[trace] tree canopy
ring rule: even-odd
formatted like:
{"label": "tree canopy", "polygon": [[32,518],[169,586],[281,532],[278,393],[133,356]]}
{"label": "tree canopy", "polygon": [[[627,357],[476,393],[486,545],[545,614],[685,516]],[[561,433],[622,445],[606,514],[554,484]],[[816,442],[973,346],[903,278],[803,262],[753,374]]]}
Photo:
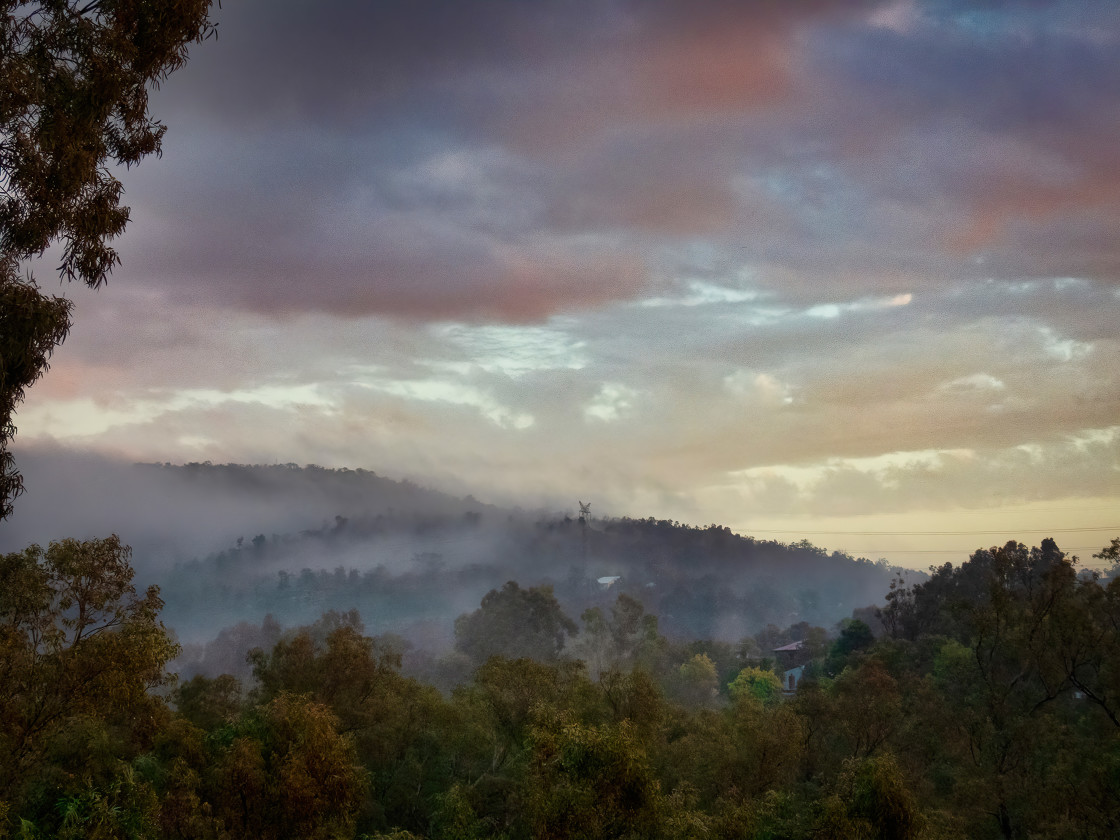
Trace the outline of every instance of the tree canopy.
{"label": "tree canopy", "polygon": [[53,244],[61,247],[60,277],[99,288],[120,259],[110,243],[125,230],[130,210],[121,204],[122,187],[110,167],[131,166],[160,149],[165,127],[149,114],[148,93],[186,61],[189,45],[210,37],[217,30],[208,18],[212,0],[36,0],[2,0],[0,19],[0,519],[6,518],[23,487],[7,446],[16,432],[11,418],[27,387],[43,373],[53,348],[62,342],[69,329],[71,305],[64,299],[42,295],[30,275],[20,278],[20,263],[44,254]]}
{"label": "tree canopy", "polygon": [[552,662],[559,656],[567,637],[578,634],[578,627],[562,610],[550,586],[532,587],[523,591],[515,581],[509,581],[499,590],[492,590],[484,597],[478,610],[461,616],[455,622],[456,647],[479,664],[494,654],[516,659],[523,656]]}
{"label": "tree canopy", "polygon": [[[536,659],[492,656],[445,694],[409,675],[398,637],[367,637],[357,613],[327,613],[311,625],[282,632],[250,655],[252,683],[228,675],[196,676],[169,693],[150,690],[171,681],[164,668],[175,648],[158,622],[159,594],[134,592],[127,548],[114,538],[84,542],[66,540],[0,557],[0,838],[335,838],[458,839],[596,838],[686,840],[698,837],[937,840],[960,837],[1000,840],[1115,837],[1120,754],[1116,716],[1120,583],[1085,574],[1048,539],[1036,550],[1014,543],[986,550],[892,599],[899,618],[877,637],[854,620],[838,626],[832,646],[813,643],[795,692],[783,692],[773,665],[748,664],[773,632],[764,629],[737,657],[730,645],[653,637],[655,620],[623,594],[609,610],[586,610],[580,644],[558,650],[552,633],[536,634]],[[562,617],[547,589],[523,589],[512,584],[488,594],[477,631],[529,632],[533,602]],[[600,656],[605,665],[595,674],[571,654],[585,649]],[[793,625],[786,632],[811,637],[817,629]]]}

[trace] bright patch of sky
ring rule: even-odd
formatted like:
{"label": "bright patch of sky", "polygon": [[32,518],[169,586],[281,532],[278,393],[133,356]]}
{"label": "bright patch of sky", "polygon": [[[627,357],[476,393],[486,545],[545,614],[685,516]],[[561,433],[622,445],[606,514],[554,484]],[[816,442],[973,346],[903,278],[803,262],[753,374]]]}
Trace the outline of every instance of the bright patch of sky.
{"label": "bright patch of sky", "polygon": [[904,34],[912,30],[921,15],[914,0],[896,0],[896,2],[876,7],[867,19],[871,25]]}
{"label": "bright patch of sky", "polygon": [[587,419],[608,422],[620,420],[632,408],[633,402],[637,395],[635,390],[619,383],[603,383],[597,395],[584,407],[584,414]]}
{"label": "bright patch of sky", "polygon": [[637,306],[650,308],[674,306],[691,307],[718,304],[732,304],[752,302],[762,296],[756,290],[727,287],[700,280],[690,280],[686,285],[687,292],[676,296],[659,296],[638,301]]}
{"label": "bright patch of sky", "polygon": [[264,405],[270,408],[283,409],[301,406],[314,406],[329,410],[333,405],[314,384],[298,385],[270,385],[227,391],[211,389],[188,389],[151,394],[137,399],[96,400],[89,398],[59,400],[28,406],[19,414],[18,421],[35,430],[37,434],[61,439],[96,435],[123,425],[151,422],[162,415],[191,408],[208,407],[231,403]]}
{"label": "bright patch of sky", "polygon": [[417,164],[394,171],[389,179],[395,193],[411,205],[455,204],[463,214],[463,221],[483,226],[519,224],[539,211],[539,203],[530,196],[509,186],[507,176],[513,167],[509,155],[495,148],[441,150]]}
{"label": "bright patch of sky", "polygon": [[1045,352],[1050,356],[1061,361],[1067,362],[1081,359],[1087,356],[1092,350],[1092,344],[1071,339],[1060,338],[1053,329],[1048,327],[1040,327],[1039,331],[1042,337]]}
{"label": "bright patch of sky", "polygon": [[451,345],[462,356],[461,360],[432,363],[463,374],[474,368],[493,373],[500,373],[514,378],[541,370],[580,370],[588,364],[587,346],[585,341],[573,337],[564,329],[553,326],[485,325],[443,324],[432,328],[433,334]]}
{"label": "bright patch of sky", "polygon": [[804,311],[805,316],[826,319],[836,318],[845,313],[880,310],[909,305],[912,300],[912,296],[909,292],[888,298],[869,298],[843,303],[830,303],[816,305]]}
{"label": "bright patch of sky", "polygon": [[533,425],[535,420],[531,414],[520,412],[500,403],[484,390],[461,382],[437,379],[417,380],[373,379],[356,384],[364,388],[411,400],[426,402],[441,402],[453,405],[469,406],[478,410],[480,414],[500,427],[521,431]]}
{"label": "bright patch of sky", "polygon": [[732,394],[742,398],[755,400],[765,405],[788,405],[794,403],[793,388],[788,384],[783,382],[771,374],[763,372],[757,373],[742,369],[725,376],[723,382],[725,389]]}
{"label": "bright patch of sky", "polygon": [[975,373],[966,376],[957,378],[939,385],[937,390],[947,392],[994,391],[1000,391],[1006,388],[1005,383],[997,378],[986,373]]}
{"label": "bright patch of sky", "polygon": [[1069,437],[1070,442],[1077,448],[1084,451],[1093,446],[1110,445],[1120,439],[1120,425],[1097,429],[1087,429]]}
{"label": "bright patch of sky", "polygon": [[922,467],[935,470],[943,466],[947,460],[968,461],[974,459],[975,453],[969,449],[934,450],[924,450],[886,453],[874,456],[851,458],[830,458],[815,464],[803,465],[769,465],[730,472],[729,477],[734,481],[743,481],[748,487],[760,480],[775,479],[787,481],[803,493],[809,492],[831,473],[841,470],[850,470],[883,478],[892,470],[911,469]]}

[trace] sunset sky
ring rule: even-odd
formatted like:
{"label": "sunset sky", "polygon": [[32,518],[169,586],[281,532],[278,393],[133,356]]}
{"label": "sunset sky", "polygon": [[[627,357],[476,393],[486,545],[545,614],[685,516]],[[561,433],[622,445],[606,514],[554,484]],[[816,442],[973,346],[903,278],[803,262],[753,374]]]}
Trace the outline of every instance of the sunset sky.
{"label": "sunset sky", "polygon": [[42,286],[76,301],[74,330],[18,413],[15,450],[68,448],[142,461],[291,462],[363,468],[495,502],[573,510],[581,498],[599,515],[659,516],[787,541],[799,539],[922,568],[1013,537],[1032,544],[1050,535],[1086,559],[1120,532],[1120,8],[1114,0],[1065,2],[598,0],[230,0],[214,13],[220,29],[153,98],[153,112],[169,126],[162,155],[120,175],[133,220],[118,246],[123,261],[104,290],[58,287],[48,265],[35,271]]}

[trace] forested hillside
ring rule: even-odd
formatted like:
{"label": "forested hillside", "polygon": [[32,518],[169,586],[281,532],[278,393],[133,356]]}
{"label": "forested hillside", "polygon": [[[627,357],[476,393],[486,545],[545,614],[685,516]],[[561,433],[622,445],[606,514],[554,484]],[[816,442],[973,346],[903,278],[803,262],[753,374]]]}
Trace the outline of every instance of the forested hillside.
{"label": "forested hillside", "polygon": [[[737,535],[719,524],[700,527],[662,520],[595,517],[497,508],[468,497],[460,499],[361,470],[330,470],[318,467],[189,464],[182,467],[143,465],[134,468],[144,484],[168,493],[188,511],[201,512],[204,506],[225,506],[226,548],[169,565],[144,556],[182,557],[177,528],[170,524],[162,537],[150,526],[136,561],[141,580],[160,585],[166,602],[164,621],[186,642],[211,640],[217,628],[243,622],[260,622],[268,615],[289,626],[313,622],[322,612],[358,610],[371,632],[395,632],[435,651],[449,643],[453,618],[476,604],[486,592],[513,579],[526,586],[549,585],[564,608],[575,616],[591,606],[604,606],[623,591],[660,616],[662,629],[670,638],[709,638],[732,642],[772,625],[784,627],[801,622],[830,627],[856,609],[876,605],[899,570],[837,552],[829,553],[805,541],[791,545]],[[227,509],[243,511],[243,520],[234,523]],[[906,571],[911,580],[923,579],[922,573]],[[263,530],[260,523],[285,530]],[[175,517],[170,508],[160,518]]]}
{"label": "forested hillside", "polygon": [[[806,624],[728,644],[708,640],[670,641],[657,618],[627,594],[572,618],[549,589],[508,582],[454,622],[455,651],[464,679],[446,692],[401,671],[402,639],[366,635],[360,615],[332,613],[301,629],[265,628],[276,637],[249,653],[247,677],[199,675],[176,683],[166,668],[177,649],[159,621],[159,591],[135,592],[127,547],[111,539],[55,543],[0,557],[0,663],[0,836],[215,838],[957,838],[1112,838],[1120,815],[1120,582],[1085,573],[1049,539],[1033,550],[1017,543],[977,552],[959,567],[944,566],[926,582],[885,590],[879,639],[865,621],[848,620],[832,635]],[[1115,561],[1120,540],[1101,554]]]}

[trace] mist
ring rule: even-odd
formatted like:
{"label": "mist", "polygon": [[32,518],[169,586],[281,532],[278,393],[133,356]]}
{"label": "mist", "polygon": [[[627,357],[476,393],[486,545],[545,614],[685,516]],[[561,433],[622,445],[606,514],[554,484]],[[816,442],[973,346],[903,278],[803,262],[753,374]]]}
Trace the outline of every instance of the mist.
{"label": "mist", "polygon": [[232,671],[246,676],[245,653],[253,647],[269,647],[283,630],[315,624],[325,614],[360,623],[365,632],[396,637],[414,660],[443,656],[453,648],[455,618],[476,609],[487,592],[514,580],[524,587],[549,586],[566,614],[575,620],[591,607],[607,609],[621,593],[639,601],[669,639],[709,639],[732,643],[757,632],[804,623],[830,628],[854,612],[879,604],[899,569],[810,545],[755,540],[718,525],[698,527],[666,520],[574,516],[571,510],[527,510],[490,505],[470,495],[459,497],[363,470],[294,465],[135,464],[75,451],[28,450],[19,458],[28,490],[0,535],[0,552],[64,537],[87,539],[114,533],[132,547],[137,586],[158,585],[165,604],[161,618],[185,648],[179,668],[184,674]]}
{"label": "mist", "polygon": [[17,455],[27,492],[18,498],[14,516],[0,527],[0,551],[9,552],[64,536],[86,539],[115,533],[134,549],[133,565],[142,573],[165,570],[175,563],[227,549],[240,537],[297,532],[322,525],[337,516],[350,517],[381,511],[408,514],[453,515],[486,508],[483,504],[424,489],[406,481],[391,481],[366,470],[342,471],[300,469],[294,464],[271,465],[246,471],[200,463],[174,469],[170,464],[139,464],[73,449],[21,448]]}

